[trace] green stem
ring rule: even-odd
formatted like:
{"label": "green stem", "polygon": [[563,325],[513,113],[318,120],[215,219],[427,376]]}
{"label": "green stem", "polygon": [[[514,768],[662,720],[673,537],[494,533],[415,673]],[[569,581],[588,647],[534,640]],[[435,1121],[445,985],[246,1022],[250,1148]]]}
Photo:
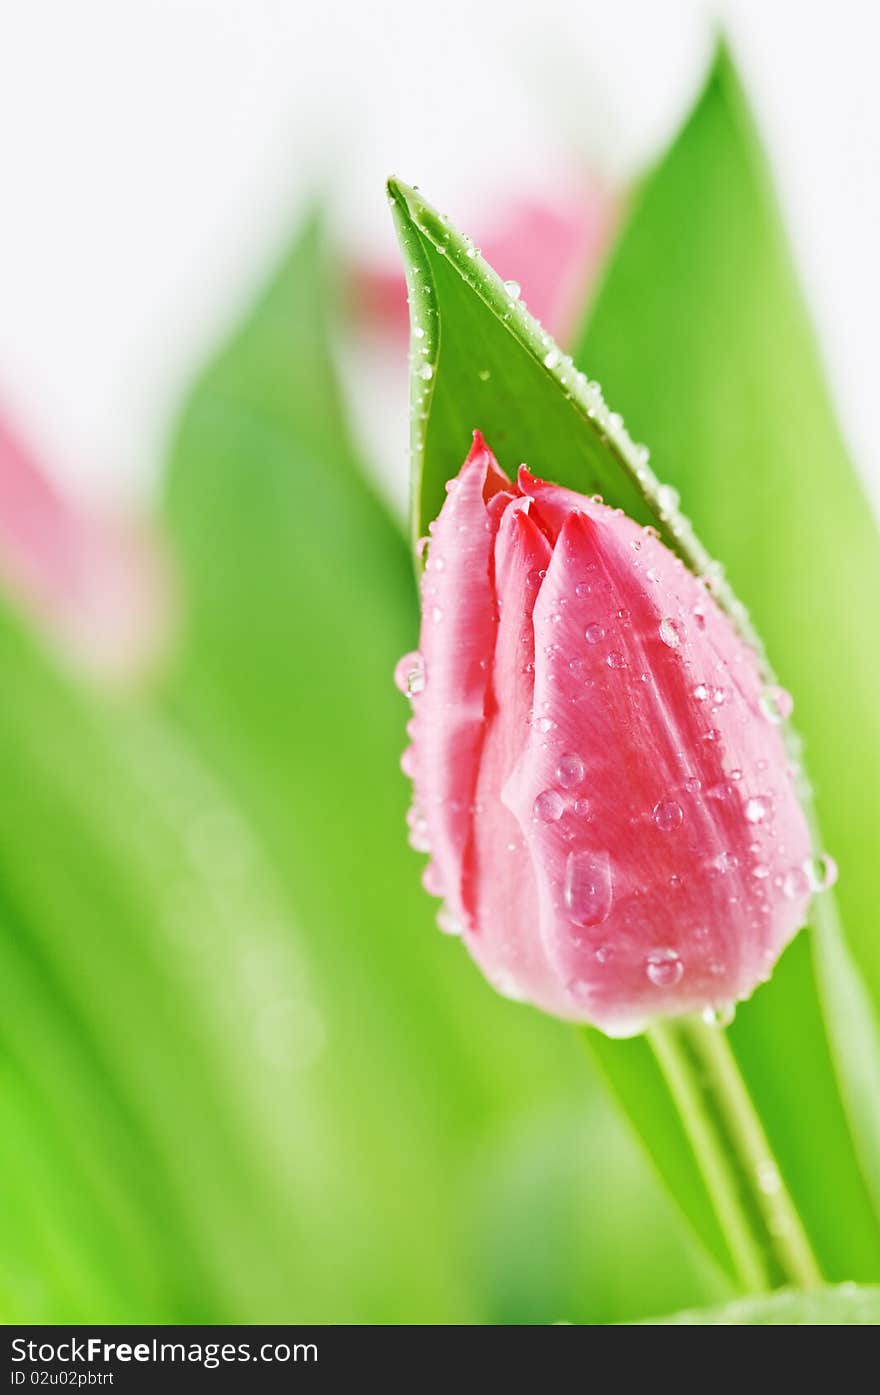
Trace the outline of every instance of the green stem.
{"label": "green stem", "polygon": [[679,1018],[653,1028],[647,1036],[679,1110],[742,1283],[749,1293],[786,1285],[809,1289],[822,1283],[822,1277],[797,1212],[783,1182],[762,1127],[723,1030],[690,1018]]}

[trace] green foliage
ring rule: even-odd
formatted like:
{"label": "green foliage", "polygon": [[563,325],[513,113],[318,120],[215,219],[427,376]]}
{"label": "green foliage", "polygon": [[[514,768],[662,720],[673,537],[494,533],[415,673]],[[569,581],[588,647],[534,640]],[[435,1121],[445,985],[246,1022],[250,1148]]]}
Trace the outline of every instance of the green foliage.
{"label": "green foliage", "polygon": [[[870,642],[880,598],[880,548],[877,531],[838,431],[759,145],[730,60],[723,49],[683,132],[640,189],[575,355],[626,409],[628,423],[648,440],[660,474],[678,489],[707,547],[724,561],[735,591],[747,604],[778,672],[796,697],[796,721],[806,740],[807,765],[816,783],[819,822],[840,867],[839,902],[846,930],[876,997],[880,992],[880,946],[872,912],[880,892],[880,866],[870,850],[880,843],[880,655]],[[880,1189],[877,1094],[880,1066],[876,1020],[839,932],[829,897],[816,905],[815,968],[808,963],[804,941],[792,947],[773,979],[740,1014],[732,1036],[785,1172],[831,1276],[875,1278],[880,1274],[880,1245],[863,1186],[852,1170],[851,1146],[828,1067],[833,1055],[876,1210]],[[792,1081],[808,1080],[809,1109]],[[827,1015],[831,1056],[825,1044],[819,1004]]]}
{"label": "green foliage", "polygon": [[701,1311],[687,1311],[668,1318],[655,1320],[651,1325],[877,1325],[880,1321],[880,1288],[844,1284],[807,1293],[782,1291],[761,1297],[741,1299],[720,1308]]}

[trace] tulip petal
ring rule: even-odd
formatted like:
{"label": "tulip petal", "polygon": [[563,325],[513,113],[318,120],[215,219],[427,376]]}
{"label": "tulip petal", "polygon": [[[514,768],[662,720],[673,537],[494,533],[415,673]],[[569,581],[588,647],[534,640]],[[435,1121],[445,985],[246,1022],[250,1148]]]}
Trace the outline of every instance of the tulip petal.
{"label": "tulip petal", "polygon": [[415,716],[411,726],[416,807],[428,825],[436,884],[446,899],[452,915],[464,924],[471,924],[462,896],[463,861],[470,829],[484,727],[485,704],[497,628],[497,612],[491,575],[494,538],[500,515],[497,508],[489,512],[488,502],[511,487],[479,433],[475,433],[472,449],[452,486],[432,532],[428,561],[422,583],[422,621],[420,645],[425,671],[425,688],[414,699]]}
{"label": "tulip petal", "polygon": [[486,704],[487,725],[481,752],[473,835],[466,858],[465,901],[472,914],[474,930],[465,936],[468,947],[495,987],[509,997],[554,1000],[563,1008],[565,999],[537,931],[539,909],[534,871],[518,822],[501,800],[502,788],[526,741],[533,702],[534,642],[532,611],[552,552],[549,543],[527,512],[531,501],[522,498],[506,509],[494,545],[494,579],[499,602],[499,620],[491,682]]}
{"label": "tulip petal", "polygon": [[[806,824],[789,777],[780,733],[761,713],[758,662],[696,579],[665,547],[623,515],[582,498],[574,512],[565,491],[536,488],[536,514],[548,528],[564,519],[534,611],[536,656],[533,722],[525,750],[505,790],[505,800],[516,815],[532,856],[538,888],[541,938],[570,1000],[566,1015],[594,1022],[610,1034],[629,1035],[658,1015],[691,1011],[748,996],[804,920],[808,891],[795,874],[810,848]],[[555,798],[564,802],[562,813],[551,819],[535,816],[543,801],[555,812]]]}

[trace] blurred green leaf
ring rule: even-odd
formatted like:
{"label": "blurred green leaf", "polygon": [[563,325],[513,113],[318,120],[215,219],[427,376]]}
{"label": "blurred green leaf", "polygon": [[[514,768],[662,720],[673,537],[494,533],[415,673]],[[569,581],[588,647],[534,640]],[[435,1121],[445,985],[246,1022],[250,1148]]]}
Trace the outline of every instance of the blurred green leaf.
{"label": "blurred green leaf", "polygon": [[6,796],[0,806],[0,1033],[5,1151],[1,1183],[6,1214],[1,1267],[11,1313],[32,1321],[215,1321],[285,1316],[287,1295],[298,1287],[298,1229],[288,1142],[304,1126],[307,1100],[301,1090],[278,1111],[277,1092],[297,1070],[297,1052],[309,1048],[305,969],[296,954],[293,930],[254,841],[220,786],[165,721],[76,691],[16,625],[0,615],[0,656],[7,679],[0,694],[0,748]]}
{"label": "blurred green leaf", "polygon": [[[225,772],[273,859],[310,956],[326,1033],[317,1086],[330,1142],[320,1148],[306,1131],[291,1157],[315,1158],[323,1177],[300,1195],[302,1284],[291,1292],[295,1302],[314,1272],[341,1275],[333,1294],[321,1293],[321,1320],[471,1320],[508,1310],[509,1275],[475,1270],[471,1253],[485,1193],[506,1191],[517,1159],[492,1141],[514,1127],[546,1130],[546,1149],[561,1152],[571,1134],[560,1123],[584,1112],[592,1085],[574,1041],[553,1022],[504,1002],[487,987],[458,944],[437,933],[404,832],[408,787],[398,769],[407,708],[390,681],[396,659],[415,642],[418,620],[409,549],[368,483],[347,430],[330,349],[331,276],[315,222],[300,235],[266,292],[197,384],[186,407],[172,452],[166,506],[187,586],[188,617],[167,700],[212,764]],[[590,1261],[589,1214],[577,1201],[590,1176],[568,1173],[554,1203],[579,1240],[533,1274],[527,1296],[516,1301],[520,1319],[552,1321],[562,1288],[577,1295],[576,1277]],[[523,1245],[539,1244],[549,1202],[536,1187],[504,1221]],[[681,1243],[664,1260],[681,1288],[708,1292]],[[467,1185],[477,1153],[488,1158],[479,1189]],[[574,1300],[581,1315],[597,1311],[588,1294]],[[634,1283],[624,1312],[637,1308],[640,1286]]]}
{"label": "blurred green leaf", "polygon": [[[807,738],[808,765],[817,782],[819,819],[842,870],[838,895],[847,930],[876,991],[880,988],[880,942],[874,930],[880,871],[874,851],[880,840],[880,654],[872,641],[880,593],[880,550],[875,526],[837,429],[760,149],[729,56],[721,50],[709,81],[679,138],[641,187],[575,355],[626,408],[628,422],[649,441],[662,474],[679,489],[705,543],[724,561],[736,591],[748,605],[783,680],[797,696],[797,724]],[[861,1178],[855,1175],[845,1121],[830,1074],[819,1002],[827,1012],[831,1043],[867,1177],[878,1187],[877,1026],[826,896],[816,905],[817,988],[803,939],[789,950],[774,978],[741,1012],[731,1035],[784,1172],[830,1277],[876,1278],[880,1272],[880,1237]],[[806,1109],[798,1080],[808,1081]]]}
{"label": "blurred green leaf", "polygon": [[707,1310],[682,1312],[671,1317],[654,1320],[650,1325],[877,1325],[880,1321],[880,1288],[844,1284],[807,1293],[780,1291],[772,1295],[738,1300],[723,1307]]}

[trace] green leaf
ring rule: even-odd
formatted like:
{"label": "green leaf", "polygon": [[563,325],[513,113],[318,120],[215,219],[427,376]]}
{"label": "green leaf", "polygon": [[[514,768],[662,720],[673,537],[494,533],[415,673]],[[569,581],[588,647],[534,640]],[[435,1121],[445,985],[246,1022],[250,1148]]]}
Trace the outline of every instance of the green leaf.
{"label": "green leaf", "polygon": [[880,1321],[880,1288],[859,1286],[848,1283],[811,1292],[780,1291],[772,1295],[741,1299],[719,1308],[683,1312],[670,1317],[653,1320],[650,1325],[877,1325]]}
{"label": "green leaf", "polygon": [[[657,525],[662,537],[700,574],[711,562],[685,517],[664,494],[647,461],[647,448],[633,443],[619,415],[607,408],[600,386],[581,374],[528,312],[514,283],[502,281],[465,238],[415,190],[391,179],[389,195],[405,261],[413,334],[411,360],[412,541],[416,544],[442,506],[445,484],[463,463],[474,428],[483,431],[502,467],[513,473],[523,460],[534,472],[587,493],[601,491],[634,518]],[[718,597],[742,620],[741,609],[722,583]]]}
{"label": "green leaf", "polygon": [[[307,949],[327,1035],[320,1066],[321,1108],[289,1155],[297,1167],[321,1171],[300,1196],[300,1294],[336,1273],[336,1289],[322,1294],[321,1321],[472,1321],[488,1315],[546,1322],[558,1315],[559,1292],[574,1293],[579,1313],[609,1313],[608,1291],[587,1283],[595,1218],[588,1205],[590,1168],[568,1170],[551,1197],[533,1185],[504,1216],[509,1246],[538,1247],[552,1209],[568,1242],[518,1287],[499,1263],[477,1276],[470,1249],[484,1225],[483,1195],[509,1192],[521,1135],[541,1136],[543,1156],[562,1157],[570,1145],[571,1121],[590,1107],[591,1082],[575,1043],[550,1020],[506,1003],[487,987],[459,945],[438,934],[404,830],[408,787],[398,769],[407,712],[390,679],[396,659],[416,642],[418,619],[409,548],[369,485],[349,435],[330,350],[333,277],[318,224],[303,229],[265,293],[199,380],[185,408],[170,462],[166,507],[187,587],[188,621],[167,701],[212,765],[225,772],[272,858]],[[607,1252],[617,1264],[617,1312],[643,1311],[652,1286],[631,1281],[635,1253],[620,1242]],[[666,1245],[663,1272],[679,1289],[706,1294],[706,1279],[660,1226]],[[624,1213],[633,1188],[648,1189],[644,1171],[632,1164],[616,1195]]]}
{"label": "green leaf", "polygon": [[[677,488],[708,547],[724,561],[735,589],[748,605],[782,679],[795,695],[823,830],[840,865],[839,901],[848,933],[876,993],[880,988],[880,944],[874,926],[880,889],[880,727],[880,652],[872,641],[880,586],[880,546],[873,520],[837,429],[759,145],[729,57],[723,49],[693,113],[672,148],[640,190],[575,355],[626,408],[628,422],[650,442],[659,470]],[[876,1200],[880,1193],[878,1090],[880,1052],[873,1008],[844,946],[829,897],[818,899],[813,937],[819,985],[800,942],[789,951],[774,979],[740,1014],[733,1033],[737,1051],[787,1177],[831,1276],[878,1277],[880,1244],[863,1182],[854,1173],[841,1110],[832,1087],[817,1005],[821,1001],[861,1162]],[[809,1109],[803,1108],[795,1081],[809,1079]]]}
{"label": "green leaf", "polygon": [[4,1150],[2,1185],[9,1214],[1,1269],[10,1311],[27,1320],[188,1321],[259,1318],[288,1311],[280,1296],[298,1285],[296,1193],[302,1182],[283,1169],[290,1140],[307,1121],[310,1088],[301,1088],[279,1112],[276,1097],[286,1064],[266,1057],[264,1013],[303,1003],[304,968],[280,933],[291,935],[277,891],[248,830],[222,790],[166,721],[78,692],[8,617],[0,615],[0,658],[7,680],[0,693],[0,747],[6,795],[0,807],[0,997]]}

